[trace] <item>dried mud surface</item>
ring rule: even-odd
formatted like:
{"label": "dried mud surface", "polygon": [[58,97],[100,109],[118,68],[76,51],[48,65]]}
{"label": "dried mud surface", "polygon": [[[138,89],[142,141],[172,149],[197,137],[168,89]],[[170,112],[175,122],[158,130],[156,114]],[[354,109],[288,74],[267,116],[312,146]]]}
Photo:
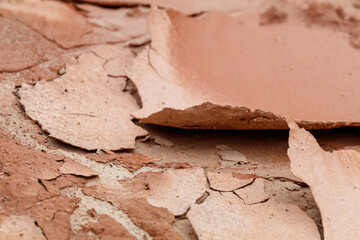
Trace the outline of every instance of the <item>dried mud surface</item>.
{"label": "dried mud surface", "polygon": [[[225,4],[221,1],[134,0],[39,1],[12,0],[0,2],[0,239],[12,240],[19,239],[59,240],[102,239],[212,240],[223,239],[317,239],[335,240],[360,238],[359,178],[360,140],[358,101],[360,92],[356,64],[359,56],[360,5],[357,1],[301,0],[244,1],[232,0]],[[234,71],[249,67],[265,67],[269,60],[257,58],[228,62],[228,55],[221,55],[224,51],[237,59],[237,53],[266,52],[262,35],[278,36],[277,46],[289,46],[289,39],[296,39],[295,29],[300,31],[299,41],[312,48],[308,38],[324,39],[323,47],[331,56],[325,63],[323,53],[305,56],[316,64],[300,71],[306,75],[314,68],[321,67],[322,81],[310,83],[319,94],[321,113],[301,99],[307,96],[298,76],[289,80],[297,84],[279,100],[278,92],[270,88],[260,103],[250,97],[257,94],[250,83],[234,84]],[[274,66],[275,78],[256,83],[264,88],[284,77],[276,64],[280,58],[268,65]],[[244,46],[231,44],[233,29],[244,31]],[[293,56],[292,48],[274,49],[282,56]],[[221,29],[230,34],[226,42],[231,49],[224,49]],[[215,47],[209,48],[209,39],[216,41]],[[245,64],[237,69],[232,66],[240,61]],[[349,69],[353,75],[343,75],[343,69]],[[254,50],[245,44],[261,45]],[[245,94],[233,94],[242,87]],[[343,59],[334,59],[344,50]],[[338,48],[327,49],[333,42]],[[214,53],[219,53],[219,59],[213,59]],[[220,85],[213,79],[220,76]],[[348,65],[348,58],[356,59]],[[273,94],[273,101],[265,100]],[[342,126],[354,127],[333,129]]]}

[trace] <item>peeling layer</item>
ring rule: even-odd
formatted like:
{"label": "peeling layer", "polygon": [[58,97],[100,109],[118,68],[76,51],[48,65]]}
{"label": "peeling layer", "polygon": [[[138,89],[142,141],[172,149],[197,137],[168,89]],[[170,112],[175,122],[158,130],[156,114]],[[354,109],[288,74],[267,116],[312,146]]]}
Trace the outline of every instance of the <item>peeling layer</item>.
{"label": "peeling layer", "polygon": [[[134,148],[135,137],[146,135],[146,131],[134,124],[131,120],[130,112],[136,110],[138,107],[132,96],[122,91],[122,82],[118,82],[116,78],[108,78],[108,74],[103,68],[105,60],[96,56],[93,52],[89,52],[82,55],[72,63],[66,65],[66,73],[57,79],[48,82],[44,81],[37,83],[34,87],[26,84],[23,84],[19,92],[21,98],[21,102],[24,106],[27,114],[34,120],[38,122],[45,131],[49,132],[50,136],[70,144],[87,150],[102,149],[115,150],[129,148]],[[126,51],[130,50],[123,48],[117,50]]]}
{"label": "peeling layer", "polygon": [[360,153],[353,150],[349,150],[335,151],[331,153],[323,150],[319,145],[314,137],[307,131],[298,127],[293,121],[289,121],[290,133],[288,154],[291,161],[291,171],[309,185],[316,201],[321,213],[324,230],[325,239],[356,239],[360,237],[360,208],[358,203],[360,196],[359,185],[360,187]]}
{"label": "peeling layer", "polygon": [[188,169],[170,170],[163,172],[151,172],[141,173],[135,176],[134,178],[127,181],[113,181],[104,183],[100,183],[96,185],[87,187],[83,190],[84,194],[93,196],[99,199],[111,202],[115,205],[120,205],[123,199],[144,198],[153,206],[166,208],[171,213],[175,215],[181,215],[186,212],[190,205],[196,201],[206,190],[206,179],[202,168],[190,168]]}
{"label": "peeling layer", "polygon": [[149,20],[152,39],[151,48],[138,55],[129,77],[137,84],[144,108],[135,114],[142,122],[184,128],[227,129],[285,129],[287,126],[282,116],[292,115],[301,126],[308,128],[331,128],[343,126],[360,126],[359,120],[360,114],[357,110],[360,106],[357,95],[360,73],[356,64],[360,61],[360,52],[350,44],[347,33],[340,29],[334,29],[314,24],[310,26],[305,17],[307,13],[297,7],[284,5],[281,9],[271,11],[274,16],[288,16],[276,24],[261,24],[265,16],[261,13],[247,13],[237,17],[230,17],[222,13],[212,12],[200,18],[190,18],[171,10],[159,10],[153,7]]}

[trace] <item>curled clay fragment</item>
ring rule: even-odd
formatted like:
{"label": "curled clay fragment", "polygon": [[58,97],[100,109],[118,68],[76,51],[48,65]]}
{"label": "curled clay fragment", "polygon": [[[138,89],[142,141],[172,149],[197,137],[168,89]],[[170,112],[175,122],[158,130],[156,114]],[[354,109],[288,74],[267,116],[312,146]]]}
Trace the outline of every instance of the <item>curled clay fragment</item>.
{"label": "curled clay fragment", "polygon": [[171,213],[175,215],[182,215],[189,208],[191,204],[196,202],[206,190],[206,179],[202,168],[189,168],[187,169],[170,170],[163,172],[152,172],[140,173],[133,178],[126,181],[114,181],[102,183],[92,186],[87,187],[83,189],[84,194],[89,195],[102,200],[111,202],[115,205],[119,205],[125,199],[144,198],[153,206],[166,208]]}
{"label": "curled clay fragment", "polygon": [[220,240],[224,239],[231,240],[261,239],[272,240],[294,240],[303,239],[320,240],[320,235],[316,226],[312,219],[307,216],[301,209],[294,205],[284,204],[277,204],[271,201],[270,202],[253,205],[246,205],[237,197],[231,193],[227,193],[222,195],[216,192],[212,192],[208,198],[201,204],[193,204],[187,215],[197,234],[199,240]]}
{"label": "curled clay fragment", "polygon": [[264,191],[265,181],[263,178],[256,178],[254,182],[250,185],[240,189],[236,190],[235,192],[244,202],[246,205],[253,204],[263,202],[269,199],[271,197]]}
{"label": "curled clay fragment", "polygon": [[245,186],[253,182],[254,180],[254,175],[248,175],[244,174],[244,175],[232,173],[232,172],[221,171],[217,170],[212,172],[207,172],[207,177],[209,181],[210,185],[211,188],[215,190],[222,191],[233,191],[240,188]]}
{"label": "curled clay fragment", "polygon": [[360,73],[356,64],[360,59],[359,51],[350,44],[347,32],[315,24],[310,28],[304,16],[304,10],[289,4],[282,7],[275,15],[287,15],[286,19],[281,18],[281,23],[261,25],[263,12],[246,13],[236,17],[231,17],[223,13],[211,12],[200,18],[191,18],[171,10],[160,10],[153,7],[150,13],[149,23],[152,40],[151,47],[138,55],[129,76],[137,86],[143,103],[143,108],[134,114],[142,122],[182,128],[227,129],[286,129],[287,125],[283,116],[292,115],[300,125],[309,129],[332,128],[343,126],[360,126],[360,106],[357,91],[360,87]]}
{"label": "curled clay fragment", "polygon": [[44,240],[46,239],[41,230],[38,226],[35,225],[34,221],[31,217],[27,216],[0,216],[0,239],[7,240],[17,240],[21,239],[36,240]]}
{"label": "curled clay fragment", "polygon": [[[80,55],[77,61],[66,66],[66,73],[53,81],[45,81],[39,82],[34,86],[23,84],[19,92],[22,103],[28,116],[39,123],[44,130],[49,132],[50,136],[59,140],[81,148],[89,150],[102,149],[114,150],[130,148],[134,148],[135,140],[136,137],[146,135],[147,132],[134,124],[131,120],[130,112],[138,109],[136,102],[132,96],[122,91],[123,83],[115,78],[108,78],[108,73],[102,68],[105,60],[97,56],[91,52]],[[128,49],[122,48],[121,51],[129,51]]]}
{"label": "curled clay fragment", "polygon": [[86,166],[82,165],[79,163],[69,158],[65,158],[64,161],[63,165],[59,168],[59,172],[62,174],[70,174],[78,176],[89,177],[93,177],[99,175],[99,173]]}
{"label": "curled clay fragment", "polygon": [[337,240],[348,239],[360,239],[360,209],[359,205],[360,193],[360,153],[353,150],[344,150],[329,152],[324,151],[319,145],[314,137],[307,131],[298,127],[292,120],[289,120],[290,133],[288,154],[291,161],[291,171],[298,177],[310,186],[313,195],[321,213],[325,239]]}

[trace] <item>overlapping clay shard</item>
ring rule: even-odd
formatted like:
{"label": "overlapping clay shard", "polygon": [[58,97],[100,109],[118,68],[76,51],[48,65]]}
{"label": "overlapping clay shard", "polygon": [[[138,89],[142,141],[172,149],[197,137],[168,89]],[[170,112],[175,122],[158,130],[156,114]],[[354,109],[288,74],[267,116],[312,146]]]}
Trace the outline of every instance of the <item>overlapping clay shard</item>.
{"label": "overlapping clay shard", "polygon": [[15,20],[10,19],[0,16],[0,72],[16,72],[28,68],[41,62],[59,56],[63,51],[57,47],[54,43],[50,42],[39,33]]}
{"label": "overlapping clay shard", "polygon": [[83,190],[84,194],[93,196],[99,199],[113,203],[115,205],[120,205],[124,199],[144,198],[153,206],[165,208],[171,213],[175,215],[182,215],[189,208],[191,204],[196,202],[206,190],[206,180],[203,169],[199,168],[187,168],[189,169],[170,170],[163,172],[151,172],[141,173],[137,175],[132,179],[125,181],[115,181],[102,183],[92,186],[87,187]]}
{"label": "overlapping clay shard", "polygon": [[251,204],[259,203],[267,200],[271,197],[264,191],[265,181],[263,178],[256,178],[254,182],[249,186],[236,190],[235,192],[244,202],[244,203],[248,205]]}
{"label": "overlapping clay shard", "polygon": [[[131,22],[134,18],[136,24],[140,24],[138,18],[144,18],[143,22],[145,23],[146,15],[140,15],[135,18],[127,15],[130,10],[118,10],[126,13],[118,16],[118,21],[123,21],[121,31],[108,29],[97,26],[88,21],[86,17],[81,12],[76,10],[73,6],[60,1],[41,1],[37,0],[27,1],[16,0],[11,2],[1,2],[0,7],[0,13],[4,16],[8,18],[14,19],[32,28],[40,33],[50,40],[55,42],[64,48],[69,48],[77,46],[108,42],[125,42],[132,38],[141,36],[147,33],[146,26],[147,25],[135,28],[133,24],[125,24],[125,21]],[[95,13],[103,11],[94,6]]]}
{"label": "overlapping clay shard", "polygon": [[79,163],[71,159],[65,157],[63,165],[59,168],[59,172],[62,174],[70,174],[78,176],[89,177],[93,177],[99,175],[99,173],[86,166],[82,165]]}
{"label": "overlapping clay shard", "polygon": [[[80,56],[76,62],[66,66],[66,74],[52,81],[43,81],[38,83],[34,86],[23,84],[19,92],[22,103],[28,116],[39,123],[44,130],[49,132],[50,136],[70,144],[87,150],[102,149],[115,150],[129,148],[134,148],[135,137],[146,135],[146,131],[134,124],[131,120],[130,112],[135,111],[138,107],[135,100],[131,95],[122,91],[123,82],[118,82],[116,78],[108,78],[107,72],[103,68],[105,60],[97,56],[91,51]],[[122,51],[130,51],[123,47]]]}
{"label": "overlapping clay shard", "polygon": [[86,232],[91,232],[101,239],[111,240],[122,239],[136,240],[137,238],[130,234],[126,228],[111,217],[105,214],[104,215],[100,215],[97,220],[99,221],[95,222],[89,222],[84,226],[83,227],[83,231]]}
{"label": "overlapping clay shard", "polygon": [[215,190],[222,191],[233,191],[240,188],[250,184],[254,181],[254,177],[256,177],[256,175],[244,174],[237,174],[230,171],[224,171],[216,170],[218,171],[207,172],[207,177],[209,181],[210,185],[211,188]]}
{"label": "overlapping clay shard", "polygon": [[35,225],[34,221],[31,217],[27,216],[0,216],[0,239],[13,240],[23,239],[36,240],[44,240],[46,239],[41,230],[39,227]]}
{"label": "overlapping clay shard", "polygon": [[[61,177],[58,170],[62,163],[58,161],[63,157],[28,148],[20,145],[6,136],[0,130],[0,159],[1,165],[0,170],[1,174],[0,183],[0,194],[2,199],[0,202],[0,216],[30,216],[35,224],[40,228],[47,239],[68,239],[73,235],[70,226],[70,216],[77,206],[80,199],[64,197],[56,189],[64,187],[67,185],[66,181],[57,182]],[[47,180],[51,180],[58,183],[54,185],[51,189],[47,190],[45,185],[49,186]],[[0,226],[0,237],[3,230]],[[77,181],[73,178],[72,185]],[[24,220],[28,223],[28,220]]]}
{"label": "overlapping clay shard", "polygon": [[[171,10],[161,10],[153,8],[150,14],[149,23],[152,40],[151,48],[138,55],[132,70],[129,75],[136,85],[142,98],[143,108],[135,114],[142,122],[182,128],[231,129],[284,129],[288,127],[282,116],[292,115],[300,125],[309,128],[331,128],[343,126],[360,126],[360,116],[357,89],[360,89],[360,82],[357,80],[360,76],[356,63],[360,60],[359,50],[349,40],[348,32],[340,28],[333,28],[319,24],[317,19],[307,20],[308,11],[289,4],[277,9],[273,7],[265,12],[246,13],[237,17],[231,17],[223,13],[211,12],[200,18],[191,18]],[[353,28],[357,30],[358,22],[353,20]]]}
{"label": "overlapping clay shard", "polygon": [[[79,46],[106,43],[129,44],[140,45],[149,41],[149,33],[147,25],[148,8],[122,8],[117,10],[105,9],[97,6],[81,5],[83,11],[61,1],[45,1],[33,0],[27,1],[15,0],[13,1],[0,1],[0,81],[8,80],[14,82],[19,86],[24,82],[32,84],[41,80],[51,80],[64,73],[64,65],[73,57],[77,57],[91,47],[77,47]],[[117,59],[110,59],[105,67],[113,75],[124,75],[123,67],[117,67],[121,62]]]}
{"label": "overlapping clay shard", "polygon": [[140,227],[145,231],[154,239],[182,240],[182,239],[178,233],[172,228],[172,225],[175,221],[175,216],[166,209],[161,207],[156,207],[148,203],[146,199],[142,198],[136,198],[132,199],[130,198],[125,200],[121,201],[119,208],[127,214],[136,225]]}
{"label": "overlapping clay shard", "polygon": [[202,204],[196,204],[192,205],[190,210],[187,215],[197,234],[199,240],[214,240],[227,239],[231,240],[260,239],[265,239],[269,240],[278,239],[288,240],[307,239],[320,240],[320,235],[314,222],[302,211],[296,205],[282,204],[277,204],[271,201],[266,203],[251,205],[245,205],[241,200],[231,193],[227,193],[222,195],[214,191]]}
{"label": "overlapping clay shard", "polygon": [[117,153],[113,154],[92,154],[88,155],[88,158],[97,162],[106,163],[111,163],[115,165],[120,165],[124,167],[130,171],[130,172],[134,172],[147,165],[148,164],[153,163],[157,161],[159,161],[159,159],[157,159],[140,154],[134,153]]}
{"label": "overlapping clay shard", "polygon": [[345,150],[330,152],[324,151],[319,145],[314,137],[307,131],[298,127],[293,121],[289,122],[290,131],[288,155],[291,161],[291,171],[309,185],[313,195],[321,213],[325,239],[330,239],[334,240],[341,239],[356,239],[360,238],[360,209],[359,205],[360,191],[360,153],[353,150]]}
{"label": "overlapping clay shard", "polygon": [[195,14],[200,13],[206,11],[214,11],[233,12],[237,12],[250,9],[255,9],[262,5],[266,1],[260,0],[229,0],[225,3],[220,0],[196,0],[198,1],[184,0],[181,1],[177,0],[76,0],[82,2],[94,3],[99,4],[106,6],[113,6],[136,5],[157,5],[166,8],[170,8],[182,12],[186,14]]}

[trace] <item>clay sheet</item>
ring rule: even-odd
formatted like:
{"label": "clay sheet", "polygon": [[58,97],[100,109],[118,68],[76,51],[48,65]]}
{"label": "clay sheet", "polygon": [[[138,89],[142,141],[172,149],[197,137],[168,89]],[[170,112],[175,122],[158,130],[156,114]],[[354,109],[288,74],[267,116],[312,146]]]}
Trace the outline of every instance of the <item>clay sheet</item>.
{"label": "clay sheet", "polygon": [[109,201],[116,205],[129,198],[145,198],[153,206],[165,208],[174,215],[181,215],[185,213],[192,203],[194,203],[206,190],[206,180],[203,169],[199,168],[191,168],[187,169],[181,169],[155,173],[156,172],[147,172],[139,174],[130,181],[115,181],[97,184],[83,189],[84,194],[96,197],[96,198]]}
{"label": "clay sheet", "polygon": [[[273,7],[264,12],[246,13],[237,17],[231,17],[221,12],[212,12],[197,18],[188,17],[172,10],[160,10],[154,7],[151,11],[149,21],[152,42],[150,47],[137,56],[129,76],[137,86],[143,103],[143,108],[134,114],[142,122],[184,128],[223,129],[287,129],[283,116],[293,116],[300,125],[309,129],[331,128],[343,126],[360,126],[360,102],[358,97],[360,72],[357,65],[360,59],[360,52],[354,44],[354,40],[348,37],[349,28],[335,27],[348,24],[344,22],[335,9],[318,6],[308,9],[290,5],[281,5],[277,8]],[[339,20],[339,24],[330,25],[335,19]],[[354,20],[353,28],[359,25]]]}
{"label": "clay sheet", "polygon": [[[108,78],[108,74],[103,67],[106,60],[96,55],[96,53],[103,53],[104,56],[107,51],[99,51],[102,49],[98,49],[91,52],[86,53],[80,56],[78,60],[73,59],[72,63],[66,65],[66,73],[60,77],[52,81],[42,81],[33,86],[23,84],[19,94],[23,105],[28,116],[39,123],[44,130],[50,133],[51,137],[84,149],[91,150],[101,149],[114,150],[135,147],[135,137],[146,135],[146,131],[132,122],[130,113],[138,108],[135,99],[129,94],[122,91],[124,79]],[[128,54],[122,54],[122,61],[126,67]],[[130,50],[123,48],[117,49],[120,52],[129,52]]]}
{"label": "clay sheet", "polygon": [[238,198],[234,194],[230,193],[222,195],[214,191],[202,204],[193,204],[187,215],[197,234],[200,240],[218,240],[225,239],[232,240],[259,239],[274,240],[272,239],[285,240],[308,239],[319,240],[320,236],[315,224],[310,218],[295,205],[285,204],[277,204],[273,202],[268,202],[260,204],[250,205],[246,205]]}
{"label": "clay sheet", "polygon": [[339,240],[352,239],[359,239],[360,235],[360,209],[359,205],[360,193],[359,189],[360,185],[360,153],[353,150],[343,150],[331,152],[324,151],[319,145],[314,137],[307,131],[298,127],[293,121],[289,122],[290,132],[288,155],[291,161],[291,171],[309,185],[319,208],[321,213],[325,239]]}

